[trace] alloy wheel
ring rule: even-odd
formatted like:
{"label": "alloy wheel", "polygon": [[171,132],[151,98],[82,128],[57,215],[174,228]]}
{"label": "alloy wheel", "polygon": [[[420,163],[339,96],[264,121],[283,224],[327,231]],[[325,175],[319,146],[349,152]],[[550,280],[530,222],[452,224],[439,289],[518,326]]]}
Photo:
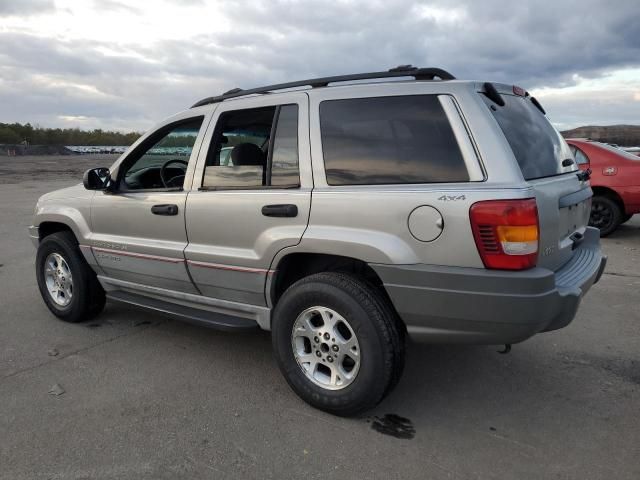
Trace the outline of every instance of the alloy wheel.
{"label": "alloy wheel", "polygon": [[590,218],[590,225],[603,230],[610,226],[613,221],[614,215],[610,208],[605,204],[594,200],[592,204]]}
{"label": "alloy wheel", "polygon": [[353,329],[345,318],[335,311],[329,308],[321,306],[315,306],[305,310],[297,317],[292,330],[291,341],[295,359],[307,378],[322,388],[330,390],[340,390],[351,384],[355,379],[358,373],[361,361],[361,354],[358,340]]}
{"label": "alloy wheel", "polygon": [[67,307],[73,298],[73,280],[70,268],[66,260],[58,253],[50,253],[47,257],[44,263],[44,277],[48,293],[55,304],[61,307]]}

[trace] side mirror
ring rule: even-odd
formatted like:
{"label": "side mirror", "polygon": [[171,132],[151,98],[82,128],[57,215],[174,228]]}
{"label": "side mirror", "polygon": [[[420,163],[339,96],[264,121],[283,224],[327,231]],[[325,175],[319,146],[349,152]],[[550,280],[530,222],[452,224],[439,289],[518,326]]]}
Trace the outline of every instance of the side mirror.
{"label": "side mirror", "polygon": [[83,183],[84,187],[88,190],[104,190],[107,188],[110,177],[110,172],[108,168],[102,167],[87,170],[84,174],[83,179]]}

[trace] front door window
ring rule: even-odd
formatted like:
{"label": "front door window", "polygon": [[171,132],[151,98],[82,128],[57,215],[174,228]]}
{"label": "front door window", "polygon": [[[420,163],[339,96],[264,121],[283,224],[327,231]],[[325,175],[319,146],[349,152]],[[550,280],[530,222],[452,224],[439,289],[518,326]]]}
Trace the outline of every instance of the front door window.
{"label": "front door window", "polygon": [[173,190],[182,188],[188,163],[195,143],[203,121],[203,116],[166,126],[148,138],[127,160],[122,173],[120,187],[125,190],[138,190],[161,189]]}

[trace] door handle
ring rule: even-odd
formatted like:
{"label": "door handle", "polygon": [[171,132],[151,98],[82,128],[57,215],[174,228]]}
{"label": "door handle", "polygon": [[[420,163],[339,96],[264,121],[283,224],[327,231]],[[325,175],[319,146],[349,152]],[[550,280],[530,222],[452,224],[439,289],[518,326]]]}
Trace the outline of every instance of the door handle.
{"label": "door handle", "polygon": [[275,205],[267,205],[263,206],[261,211],[264,216],[277,217],[296,217],[298,213],[298,209],[296,205],[292,204],[277,204]]}
{"label": "door handle", "polygon": [[151,212],[156,215],[173,216],[178,214],[178,206],[174,204],[163,204],[161,205],[155,205],[151,207]]}

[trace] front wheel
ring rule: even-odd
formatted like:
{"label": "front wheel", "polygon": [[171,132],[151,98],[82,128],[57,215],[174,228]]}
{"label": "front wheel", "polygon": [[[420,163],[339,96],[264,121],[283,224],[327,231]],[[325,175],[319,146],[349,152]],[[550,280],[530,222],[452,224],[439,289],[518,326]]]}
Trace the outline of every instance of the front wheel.
{"label": "front wheel", "polygon": [[622,221],[623,214],[617,203],[613,200],[605,196],[594,196],[592,201],[589,225],[599,229],[601,237],[605,237],[615,231]]}
{"label": "front wheel", "polygon": [[305,401],[315,407],[342,416],[354,415],[371,408],[381,401],[399,379],[404,362],[404,343],[401,329],[392,309],[376,289],[357,277],[341,273],[327,272],[312,275],[297,282],[288,289],[279,301],[274,312],[272,328],[272,340],[279,367],[292,389]]}
{"label": "front wheel", "polygon": [[38,247],[36,262],[36,273],[38,286],[44,302],[52,313],[61,319],[70,322],[77,322],[90,319],[102,311],[105,304],[105,293],[98,281],[96,275],[85,260],[72,233],[64,231],[52,234],[44,238]]}

